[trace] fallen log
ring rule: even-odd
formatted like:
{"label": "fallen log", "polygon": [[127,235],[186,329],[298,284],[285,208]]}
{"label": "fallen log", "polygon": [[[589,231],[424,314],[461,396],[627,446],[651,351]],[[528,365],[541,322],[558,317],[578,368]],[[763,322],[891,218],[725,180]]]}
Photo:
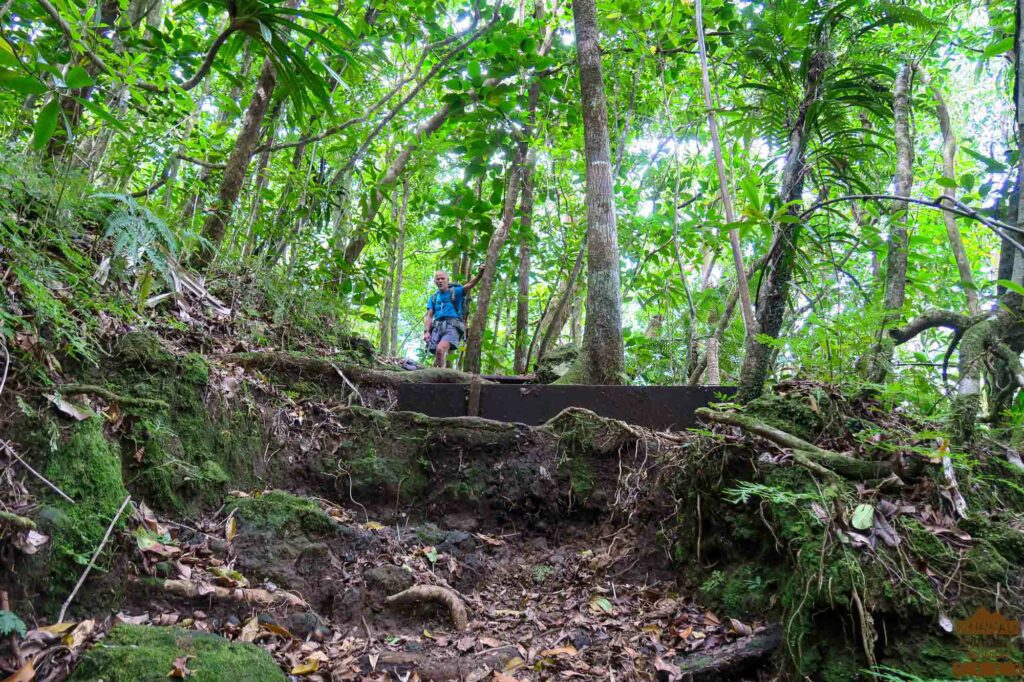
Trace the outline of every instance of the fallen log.
{"label": "fallen log", "polygon": [[438,586],[426,585],[417,585],[385,598],[385,603],[389,606],[406,606],[432,602],[447,608],[456,630],[461,632],[467,630],[469,621],[466,608],[461,598],[451,589]]}
{"label": "fallen log", "polygon": [[248,369],[269,370],[275,369],[316,376],[326,375],[337,378],[339,370],[353,382],[364,385],[393,388],[406,383],[471,383],[474,375],[453,369],[437,368],[427,368],[408,371],[404,370],[373,369],[358,365],[339,362],[331,358],[314,357],[288,352],[242,352],[213,356],[221,361],[239,365]]}
{"label": "fallen log", "polygon": [[675,659],[674,664],[678,667],[683,679],[697,681],[730,680],[738,679],[742,672],[754,667],[770,656],[780,647],[782,640],[782,631],[779,625],[770,625],[763,630],[735,642]]}

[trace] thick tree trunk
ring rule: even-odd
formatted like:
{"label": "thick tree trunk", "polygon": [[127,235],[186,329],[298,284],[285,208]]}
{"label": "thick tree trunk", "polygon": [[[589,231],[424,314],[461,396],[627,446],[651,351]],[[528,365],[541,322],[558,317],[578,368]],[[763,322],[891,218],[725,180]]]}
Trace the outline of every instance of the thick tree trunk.
{"label": "thick tree trunk", "polygon": [[595,0],[573,0],[573,13],[580,78],[586,164],[586,185],[588,272],[586,319],[581,353],[575,365],[563,378],[563,383],[608,384],[623,384],[625,367],[622,329],[619,255],[607,112],[605,98]]}
{"label": "thick tree trunk", "polygon": [[532,226],[532,216],[534,204],[534,186],[535,178],[533,166],[527,169],[523,184],[520,208],[521,212],[520,221],[521,234],[519,248],[518,284],[515,329],[513,374],[520,375],[526,372],[527,362],[529,315],[529,293],[531,262],[531,250],[530,237]]}
{"label": "thick tree trunk", "polygon": [[[957,139],[953,130],[947,105],[940,89],[931,82],[927,72],[918,70],[925,84],[931,87],[936,105],[936,112],[943,140],[942,154],[943,166],[943,177],[955,185],[943,188],[943,194],[955,199],[956,195],[955,184],[957,180],[955,162]],[[948,211],[942,212],[951,249],[958,271],[967,302],[969,312],[974,315],[980,312],[980,303],[971,268],[956,220],[956,216]]]}
{"label": "thick tree trunk", "polygon": [[[761,279],[756,318],[759,334],[772,338],[778,338],[787,304],[791,277],[802,226],[798,219],[806,164],[805,156],[812,123],[810,109],[818,99],[820,86],[828,64],[829,54],[830,26],[822,26],[818,44],[813,46],[807,64],[803,99],[796,113],[796,119],[790,131],[789,147],[784,165],[779,203],[788,206],[787,214],[795,220],[777,226]],[[770,365],[772,346],[756,337],[748,341],[736,399],[745,402],[761,395]]]}
{"label": "thick tree trunk", "polygon": [[276,73],[274,65],[269,58],[265,58],[257,84],[243,121],[242,127],[226,166],[216,205],[204,224],[202,234],[208,243],[203,245],[197,255],[196,262],[200,269],[205,269],[214,258],[217,248],[223,239],[227,225],[237,201],[254,150],[257,144],[263,120],[276,83]]}
{"label": "thick tree trunk", "polygon": [[[907,225],[908,205],[907,201],[893,201],[886,261],[885,285],[883,305],[886,312],[879,335],[879,341],[872,350],[866,369],[866,378],[873,383],[882,383],[890,372],[894,345],[890,336],[884,331],[898,323],[905,299],[908,251],[908,236]],[[904,64],[897,75],[894,92],[894,123],[897,160],[895,179],[895,195],[909,197],[912,188],[914,151],[910,123],[910,101],[914,68],[909,64]]]}

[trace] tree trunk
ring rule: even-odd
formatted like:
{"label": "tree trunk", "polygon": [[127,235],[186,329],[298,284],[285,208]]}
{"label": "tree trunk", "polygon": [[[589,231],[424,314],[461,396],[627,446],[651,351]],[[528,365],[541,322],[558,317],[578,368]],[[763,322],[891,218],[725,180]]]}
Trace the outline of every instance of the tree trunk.
{"label": "tree trunk", "polygon": [[529,293],[531,261],[531,247],[530,240],[532,225],[532,216],[534,204],[534,184],[535,180],[534,167],[527,168],[523,184],[521,203],[519,257],[517,303],[516,312],[513,371],[515,375],[525,374],[527,366],[528,331],[529,321]]}
{"label": "tree trunk", "polygon": [[[905,300],[908,246],[907,217],[909,204],[905,201],[894,201],[892,207],[891,224],[887,250],[884,297],[883,304],[886,313],[879,334],[881,338],[871,351],[866,373],[868,381],[882,383],[890,371],[895,345],[886,330],[898,323]],[[910,123],[910,101],[914,68],[909,64],[904,64],[897,75],[894,92],[894,122],[897,157],[895,180],[895,195],[909,197],[912,188],[914,151]]]}
{"label": "tree trunk", "polygon": [[489,241],[485,258],[485,266],[476,295],[475,310],[467,334],[468,338],[464,360],[464,370],[471,373],[480,373],[483,337],[486,327],[487,316],[495,286],[499,256],[507,238],[515,213],[515,209],[526,160],[526,143],[522,142],[508,173],[508,180],[501,223],[495,229]]}
{"label": "tree trunk", "polygon": [[[955,185],[943,188],[943,194],[955,199],[956,195],[955,184],[957,180],[955,165],[955,158],[957,143],[956,135],[953,131],[949,111],[941,91],[931,80],[926,71],[918,69],[923,82],[931,88],[936,105],[936,113],[943,139],[942,155],[943,165],[943,177]],[[967,302],[969,312],[973,315],[980,313],[980,303],[971,268],[957,223],[955,215],[947,211],[942,212],[951,249],[958,271]]]}
{"label": "tree trunk", "polygon": [[401,299],[404,264],[404,257],[409,190],[409,179],[403,179],[401,207],[399,215],[396,259],[393,300],[389,324],[390,346],[392,353],[396,353],[398,349],[398,324]]}
{"label": "tree trunk", "polygon": [[818,99],[820,86],[827,67],[831,26],[822,26],[818,44],[813,46],[807,64],[803,99],[796,113],[796,119],[790,131],[789,146],[783,169],[779,204],[789,206],[786,213],[794,219],[777,226],[762,276],[755,321],[760,335],[748,341],[736,399],[744,403],[761,395],[770,365],[772,346],[759,340],[761,335],[777,339],[781,329],[788,298],[791,277],[802,225],[798,220],[806,163],[805,158],[812,121],[809,111]]}
{"label": "tree trunk", "polygon": [[201,247],[196,258],[196,262],[200,269],[205,269],[213,259],[226,231],[226,227],[238,198],[254,150],[257,144],[263,120],[276,83],[276,71],[270,59],[265,58],[256,87],[243,121],[242,127],[226,166],[216,205],[204,224],[202,235],[208,242]]}
{"label": "tree trunk", "polygon": [[588,271],[587,312],[581,353],[574,366],[562,379],[563,383],[606,384],[623,384],[625,367],[622,329],[619,254],[608,123],[603,82],[595,0],[572,0],[583,117],[586,166],[586,186]]}
{"label": "tree trunk", "polygon": [[566,283],[566,287],[548,321],[547,325],[544,329],[537,355],[538,360],[544,356],[551,346],[552,342],[557,342],[568,316],[579,276],[582,270],[584,256],[588,250],[585,237],[576,258],[573,269]]}
{"label": "tree trunk", "polygon": [[[704,33],[701,0],[695,0],[695,12],[697,27],[698,48],[700,59],[704,99],[719,183],[721,197],[727,224],[732,225],[736,223],[717,123],[712,100],[707,56]],[[728,231],[739,290],[741,309],[747,337],[751,338],[758,332],[746,277],[738,229],[731,226]],[[691,323],[696,321],[691,317]]]}

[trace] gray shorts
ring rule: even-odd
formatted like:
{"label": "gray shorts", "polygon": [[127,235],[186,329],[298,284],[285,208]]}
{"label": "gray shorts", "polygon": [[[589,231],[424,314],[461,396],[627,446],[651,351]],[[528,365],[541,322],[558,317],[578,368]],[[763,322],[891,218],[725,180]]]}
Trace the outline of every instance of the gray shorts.
{"label": "gray shorts", "polygon": [[430,353],[436,352],[437,347],[442,340],[448,341],[452,350],[457,349],[461,338],[459,327],[462,321],[456,321],[448,319],[436,320],[431,330],[431,336],[428,348]]}

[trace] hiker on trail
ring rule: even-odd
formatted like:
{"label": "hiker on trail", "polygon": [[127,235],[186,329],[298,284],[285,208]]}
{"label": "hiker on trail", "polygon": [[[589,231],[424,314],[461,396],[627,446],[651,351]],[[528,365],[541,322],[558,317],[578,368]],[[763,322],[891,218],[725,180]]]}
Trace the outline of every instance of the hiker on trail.
{"label": "hiker on trail", "polygon": [[465,293],[479,281],[485,266],[481,266],[478,272],[464,285],[450,284],[448,272],[438,270],[433,278],[438,290],[428,299],[427,311],[424,321],[424,330],[423,338],[427,345],[429,352],[435,355],[434,367],[445,367],[447,353],[451,350],[457,349],[459,344],[466,335],[464,312]]}

